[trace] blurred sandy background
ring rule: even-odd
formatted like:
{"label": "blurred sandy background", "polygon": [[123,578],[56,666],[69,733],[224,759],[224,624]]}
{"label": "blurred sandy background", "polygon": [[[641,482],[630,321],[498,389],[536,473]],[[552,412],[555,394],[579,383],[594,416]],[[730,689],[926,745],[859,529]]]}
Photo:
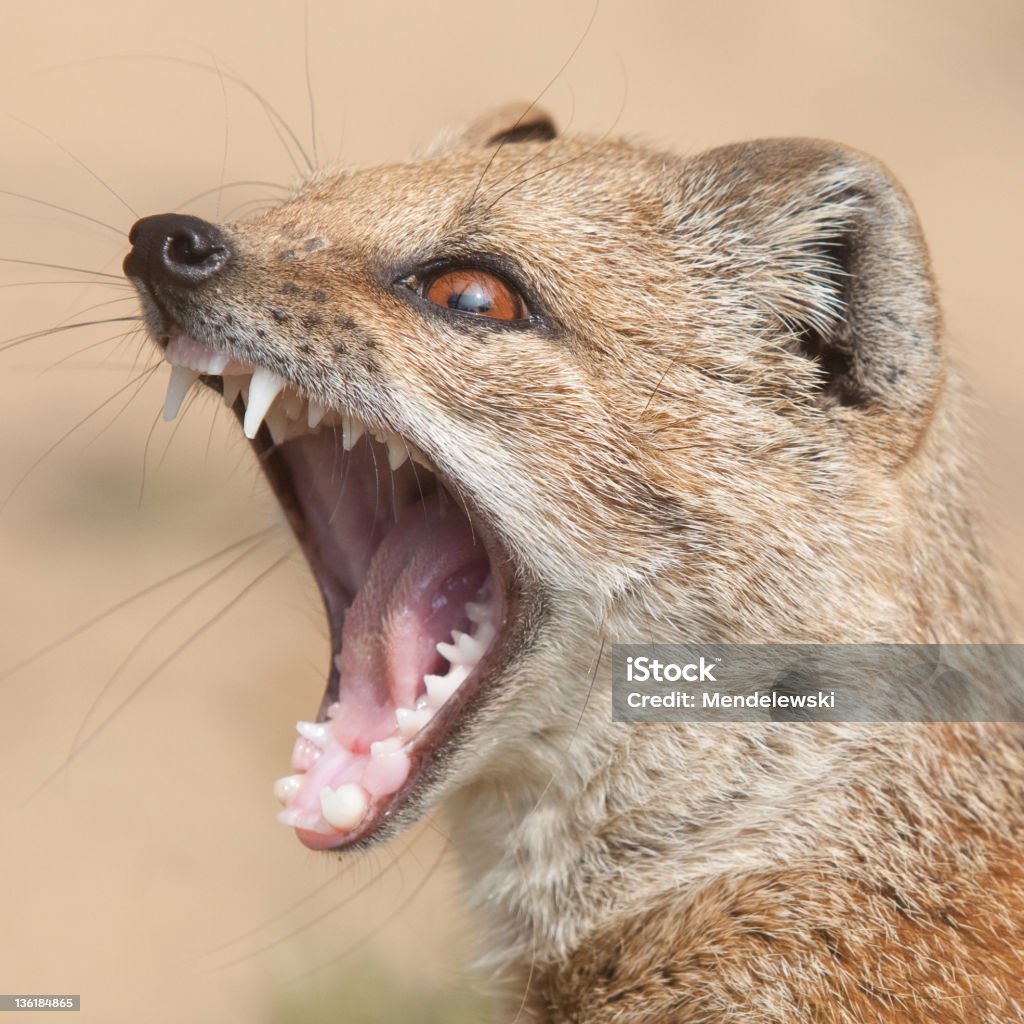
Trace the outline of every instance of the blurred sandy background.
{"label": "blurred sandy background", "polygon": [[[286,771],[294,721],[316,711],[328,657],[314,588],[296,554],[222,613],[290,545],[281,528],[258,551],[240,547],[132,602],[60,647],[10,671],[70,630],[133,594],[278,520],[245,449],[214,402],[196,402],[176,429],[155,422],[165,375],[108,400],[148,364],[137,343],[101,343],[117,325],[34,340],[0,353],[0,492],[11,496],[0,513],[0,801],[0,992],[81,992],[84,1021],[479,1021],[461,965],[473,947],[438,820],[361,860],[338,863],[305,851],[275,820],[270,782]],[[1024,8],[1015,0],[974,3],[601,3],[587,38],[561,74],[594,9],[590,3],[332,4],[309,0],[309,64],[319,156],[363,163],[400,158],[448,123],[510,98],[535,96],[554,78],[542,101],[575,129],[634,133],[683,151],[765,134],[830,135],[882,157],[909,187],[931,243],[952,345],[978,395],[993,483],[988,501],[1002,565],[1011,579],[1024,575],[1024,499],[1019,448],[1024,351],[1020,327],[1022,111]],[[163,212],[224,181],[292,182],[295,170],[257,103],[240,88],[194,66],[139,55],[174,57],[237,74],[265,94],[311,149],[301,3],[107,0],[27,5],[4,0],[0,70],[0,189],[28,194],[108,222],[116,231],[0,194],[0,256],[118,273],[132,214]],[[31,283],[81,280],[84,274],[0,263],[0,320],[5,338],[59,323],[135,312],[131,301],[85,309],[128,295],[115,287]],[[212,220],[273,191],[259,185],[238,187],[186,207]],[[71,767],[35,792],[61,764],[84,721],[84,736],[109,719]],[[100,410],[49,452],[77,421]]]}

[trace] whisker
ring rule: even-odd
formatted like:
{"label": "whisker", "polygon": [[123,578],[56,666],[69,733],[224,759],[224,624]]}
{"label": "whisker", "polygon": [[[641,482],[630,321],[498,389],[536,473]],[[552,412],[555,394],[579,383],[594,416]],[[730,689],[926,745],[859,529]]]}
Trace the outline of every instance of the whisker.
{"label": "whisker", "polygon": [[[137,301],[137,294],[124,294],[112,299],[103,300],[80,309],[73,315],[80,316],[90,313],[96,310],[120,303],[132,301]],[[53,326],[63,326],[65,321]]]}
{"label": "whisker", "polygon": [[[220,972],[259,956],[308,931],[368,891],[399,863],[400,855],[395,851],[389,864],[382,870],[372,875],[368,880],[289,932],[247,953],[210,969]],[[246,939],[266,930],[296,909],[311,900],[329,886],[335,883],[342,876],[338,875],[322,883],[296,903],[233,939],[202,955],[208,957],[239,944]]]}
{"label": "whisker", "polygon": [[319,166],[319,160],[316,123],[316,117],[314,93],[312,82],[310,57],[309,20],[309,0],[304,0],[304,55],[305,77],[310,119],[310,132],[314,167]]}
{"label": "whisker", "polygon": [[[222,186],[226,178],[230,138],[230,122],[228,100],[225,79],[215,55],[211,54],[211,58],[218,75],[224,115],[224,136],[220,174],[220,181]],[[217,201],[215,215],[215,220],[219,220],[223,195],[223,188],[216,191]]]}
{"label": "whisker", "polygon": [[99,405],[65,432],[45,450],[43,454],[21,475],[0,504],[0,511],[6,508],[9,502],[16,494],[24,483],[53,452],[77,430],[125,392],[152,374],[158,367],[154,366],[149,368],[119,388]]}
{"label": "whisker", "polygon": [[[109,336],[80,348],[64,356],[55,362],[49,363],[37,373],[40,378],[65,363],[76,358],[85,352],[112,342],[118,342],[133,335],[136,329]],[[108,364],[102,364],[107,368],[115,368]]]}
{"label": "whisker", "polygon": [[[596,19],[600,4],[600,0],[594,0],[594,5],[587,23],[583,31],[569,55],[558,70],[545,85],[530,104],[520,115],[509,130],[509,134],[513,133],[533,110],[551,87],[566,70],[579,51],[589,34]],[[489,170],[501,149],[507,144],[503,139],[494,149],[478,180],[468,206],[473,207],[480,188]]]}
{"label": "whisker", "polygon": [[258,180],[238,180],[207,189],[194,195],[177,204],[176,208],[185,207],[210,196],[233,188],[248,187],[262,187],[276,189],[286,193],[293,191],[290,187],[273,182]]}
{"label": "whisker", "polygon": [[[83,372],[123,373],[132,371],[132,364],[125,362],[113,362],[108,359],[76,362],[68,368],[76,373]],[[52,368],[52,364],[42,363],[31,363],[10,368],[8,372],[12,374],[33,374],[39,377]],[[103,341],[117,341],[119,336],[114,336]]]}
{"label": "whisker", "polygon": [[266,527],[228,545],[146,586],[119,600],[50,642],[17,663],[0,672],[0,680],[7,679],[97,625],[105,619],[123,610],[135,602],[167,586],[252,540],[273,531],[277,527]]}
{"label": "whisker", "polygon": [[133,369],[138,366],[139,361],[152,355],[153,349],[148,332],[140,331],[138,335],[139,343],[133,362]]}
{"label": "whisker", "polygon": [[85,274],[94,277],[99,277],[115,281],[120,285],[124,285],[125,281],[123,275],[84,268],[18,258],[0,257],[0,263],[6,263],[65,271]]}
{"label": "whisker", "polygon": [[[0,284],[0,289],[48,285],[50,286],[79,285],[79,286],[96,284],[97,282],[88,280],[76,279],[66,279],[64,280],[36,280],[13,282]],[[119,282],[119,286],[128,289],[133,288],[129,281],[123,280]],[[112,281],[107,287],[114,286]]]}
{"label": "whisker", "polygon": [[73,152],[56,139],[37,127],[13,115],[8,114],[12,119],[26,128],[36,133],[56,147],[88,173],[137,220],[139,216],[137,211],[103,178]]}
{"label": "whisker", "polygon": [[143,649],[149,641],[174,619],[176,615],[202,593],[229,573],[269,540],[265,534],[270,531],[260,531],[263,536],[258,535],[239,554],[176,602],[167,611],[162,611],[158,620],[144,632],[131,647],[95,696],[78,726],[65,759],[65,768],[69,768],[72,760],[78,752],[82,735],[103,699],[139,651]]}
{"label": "whisker", "polygon": [[[135,399],[139,396],[148,381],[147,379],[142,379],[137,385],[121,408],[114,415],[87,443],[86,447],[91,445],[111,427],[130,406]],[[160,363],[150,369],[156,370]]]}
{"label": "whisker", "polygon": [[270,209],[278,204],[276,200],[259,198],[247,201],[232,208],[227,217],[232,218],[265,209]]}
{"label": "whisker", "polygon": [[[73,316],[81,316],[106,306],[134,300],[135,296],[130,294],[120,296],[114,299],[94,304],[76,312]],[[109,336],[100,343],[116,339],[126,338],[139,331],[137,326],[121,334]],[[67,321],[69,317],[47,329],[46,334],[56,333],[56,329],[68,326]],[[77,353],[74,352],[67,356],[50,365],[56,367]],[[92,325],[117,322],[112,320],[88,322]],[[16,342],[19,344],[25,341],[34,339],[24,338]],[[90,345],[78,350],[83,351],[94,346]],[[137,316],[131,319],[139,320],[142,318]],[[5,350],[7,346],[0,347],[0,351]]]}
{"label": "whisker", "polygon": [[[616,115],[608,129],[592,144],[579,153],[562,161],[556,163],[522,179],[499,194],[486,208],[489,212],[503,198],[518,188],[535,179],[552,172],[562,167],[570,165],[583,159],[606,142],[609,137],[615,132],[626,108],[628,97],[628,90],[623,67],[623,93]],[[518,168],[515,168],[496,182],[496,187]],[[520,167],[527,165],[540,154],[536,154],[528,160],[523,162]]]}
{"label": "whisker", "polygon": [[31,794],[29,800],[33,799],[49,786],[67,767],[71,761],[81,756],[109,726],[124,709],[152,680],[156,678],[186,650],[234,608],[264,580],[290,557],[291,551],[278,558],[241,589],[228,603],[205,622],[182,644],[166,657],[132,689],[80,744],[73,753],[54,768]]}
{"label": "whisker", "polygon": [[195,403],[200,392],[197,388],[193,387],[190,391],[186,398],[183,406],[175,420],[171,429],[170,435],[157,463],[156,470],[158,474],[163,466],[181,424],[184,420],[189,408]]}
{"label": "whisker", "polygon": [[285,982],[286,985],[293,985],[306,980],[315,974],[329,967],[335,967],[353,952],[388,925],[397,917],[406,912],[409,907],[421,893],[440,865],[448,849],[442,844],[438,853],[427,871],[417,883],[407,898],[372,929],[347,947],[339,954],[318,964]]}
{"label": "whisker", "polygon": [[158,409],[155,414],[153,421],[147,433],[142,452],[142,464],[140,478],[139,491],[136,509],[141,509],[143,505],[147,475],[148,459],[148,455],[155,432],[162,419],[163,415],[162,409]]}
{"label": "whisker", "polygon": [[337,424],[332,426],[334,439],[334,457],[332,463],[331,480],[335,479],[335,471],[339,460],[342,466],[341,473],[341,478],[337,496],[327,523],[333,526],[335,517],[340,507],[345,491],[355,456],[355,444],[350,452],[345,451],[343,443],[339,445]]}
{"label": "whisker", "polygon": [[137,315],[63,324],[59,324],[43,330],[35,331],[6,340],[0,344],[0,353],[22,344],[79,328],[90,327],[126,322],[139,322],[143,320],[143,316]]}
{"label": "whisker", "polygon": [[461,505],[465,516],[471,527],[471,542],[475,546],[477,542],[475,531],[474,519],[470,512],[466,499],[461,487],[452,479],[444,490],[454,490],[454,497]]}
{"label": "whisker", "polygon": [[223,402],[213,403],[211,419],[210,420],[210,426],[204,450],[204,465],[209,465],[209,461],[212,449],[212,444],[216,427],[219,420],[218,407]]}
{"label": "whisker", "polygon": [[376,522],[380,513],[381,493],[381,475],[375,447],[371,440],[369,431],[366,431],[365,442],[369,445],[369,449],[373,465],[375,480],[375,503],[373,520]]}
{"label": "whisker", "polygon": [[124,238],[126,233],[123,228],[117,227],[99,219],[76,210],[29,195],[5,189],[0,189],[0,194],[15,198],[61,212],[106,229],[118,235],[119,238]]}
{"label": "whisker", "polygon": [[[100,58],[88,58],[56,66],[59,68],[68,68],[102,61],[145,60],[171,63],[211,73],[218,73],[254,98],[266,115],[296,172],[301,175],[313,171],[314,166],[296,134],[279,112],[259,91],[235,73],[214,68],[195,60],[159,54],[133,53],[112,55]],[[296,159],[284,136],[290,141],[306,164],[305,173]]]}
{"label": "whisker", "polygon": [[[420,477],[419,471],[420,467],[410,456],[410,460],[412,467],[412,471],[419,495],[421,505],[426,509],[426,498],[423,489],[423,482]],[[408,444],[406,444],[407,449],[408,451]]]}
{"label": "whisker", "polygon": [[[524,169],[543,155],[554,140],[550,141],[543,146],[538,148],[536,152],[507,171],[502,175],[491,185],[492,191],[498,187],[503,182]],[[569,113],[562,133],[568,134],[575,118],[576,108],[575,92],[570,92],[571,103]]]}
{"label": "whisker", "polygon": [[587,147],[580,153],[544,168],[520,180],[497,195],[492,201],[488,203],[486,208],[489,212],[502,199],[527,183],[561,168],[572,164],[584,159],[606,141],[616,129],[619,121],[625,110],[625,95],[615,119],[609,129],[598,138],[594,143]]}

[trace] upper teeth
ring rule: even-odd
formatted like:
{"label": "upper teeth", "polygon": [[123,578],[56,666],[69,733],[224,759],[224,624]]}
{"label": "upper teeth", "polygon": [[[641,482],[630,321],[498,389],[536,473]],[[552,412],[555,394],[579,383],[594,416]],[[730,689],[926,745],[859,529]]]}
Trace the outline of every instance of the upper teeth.
{"label": "upper teeth", "polygon": [[245,435],[250,439],[255,438],[261,424],[275,399],[285,386],[283,379],[264,369],[257,367],[251,378],[243,426]]}
{"label": "upper teeth", "polygon": [[327,411],[325,407],[311,399],[308,404],[307,417],[307,425],[311,430],[317,427],[324,417]]}
{"label": "upper teeth", "polygon": [[408,457],[408,448],[404,441],[397,435],[392,434],[386,437],[385,442],[387,446],[389,466],[393,470],[404,464]]}
{"label": "upper teeth", "polygon": [[168,421],[174,420],[177,416],[186,395],[194,382],[200,377],[200,372],[185,366],[175,365],[172,369],[165,400],[163,418]]}
{"label": "upper teeth", "polygon": [[409,459],[428,467],[426,459],[401,436],[385,429],[369,426],[353,413],[330,410],[315,399],[302,396],[280,377],[265,368],[257,368],[249,372],[239,363],[183,334],[178,334],[168,345],[165,356],[172,368],[164,408],[164,419],[173,420],[178,415],[188,391],[200,375],[221,375],[223,396],[226,404],[232,408],[241,393],[245,406],[243,428],[245,435],[252,440],[265,422],[275,444],[326,428],[340,429],[340,439],[344,450],[351,450],[367,431],[387,448],[387,459],[391,470],[397,470]]}
{"label": "upper teeth", "polygon": [[[486,583],[473,601],[465,604],[465,618],[470,624],[470,634],[453,629],[450,642],[439,642],[436,649],[449,663],[444,675],[426,674],[411,707],[395,707],[391,731],[371,742],[368,754],[344,747],[329,724],[342,708],[337,702],[327,710],[327,722],[298,722],[299,738],[293,751],[293,774],[277,781],[275,794],[285,806],[280,819],[291,825],[317,831],[352,830],[366,817],[372,799],[397,791],[409,771],[409,750],[414,740],[469,677],[496,637],[498,609]],[[243,428],[247,438],[255,438],[264,423],[276,446],[306,434],[332,429],[345,450],[351,450],[367,432],[386,449],[388,465],[396,471],[409,459],[431,468],[423,456],[400,435],[368,423],[349,411],[328,408],[315,399],[301,395],[281,377],[264,368],[250,368],[180,333],[168,343],[166,357],[172,368],[164,410],[165,419],[175,419],[191,386],[200,375],[221,375],[223,396],[230,407],[241,397],[245,406]],[[353,779],[348,767],[342,775],[338,766],[357,764],[359,756],[367,759],[360,780],[338,783],[341,778]],[[318,790],[303,795],[317,779]],[[310,806],[315,795],[319,811]]]}

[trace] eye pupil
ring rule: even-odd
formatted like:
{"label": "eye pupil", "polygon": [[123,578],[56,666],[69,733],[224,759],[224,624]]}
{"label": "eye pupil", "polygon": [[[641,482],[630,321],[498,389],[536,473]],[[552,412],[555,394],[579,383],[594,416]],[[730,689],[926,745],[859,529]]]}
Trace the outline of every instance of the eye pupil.
{"label": "eye pupil", "polygon": [[458,269],[443,272],[428,282],[421,293],[427,299],[436,305],[460,312],[505,321],[513,321],[525,318],[527,314],[525,304],[519,295],[508,285],[495,275],[480,269]]}
{"label": "eye pupil", "polygon": [[473,282],[463,291],[453,292],[448,295],[447,307],[465,312],[480,314],[488,314],[493,308],[492,298],[480,287],[478,282]]}

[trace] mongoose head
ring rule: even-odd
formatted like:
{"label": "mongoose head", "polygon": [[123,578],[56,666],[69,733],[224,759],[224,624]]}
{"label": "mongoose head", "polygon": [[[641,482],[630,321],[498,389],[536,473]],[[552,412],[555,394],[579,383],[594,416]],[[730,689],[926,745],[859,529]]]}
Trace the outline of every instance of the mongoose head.
{"label": "mongoose head", "polygon": [[300,724],[291,775],[278,783],[283,819],[316,849],[359,844],[389,833],[446,793],[494,771],[530,778],[529,738],[562,736],[576,727],[606,644],[621,640],[918,639],[927,632],[909,593],[924,564],[906,543],[905,515],[926,485],[918,469],[944,376],[933,290],[916,221],[905,196],[876,162],[830,143],[777,139],[726,147],[685,160],[621,141],[559,137],[547,116],[531,110],[487,117],[415,161],[392,166],[318,174],[270,212],[223,227],[173,214],[138,222],[124,268],[141,295],[149,331],[174,368],[167,411],[172,416],[195,378],[223,393],[240,421],[318,579],[332,633],[331,669],[318,721]]}

